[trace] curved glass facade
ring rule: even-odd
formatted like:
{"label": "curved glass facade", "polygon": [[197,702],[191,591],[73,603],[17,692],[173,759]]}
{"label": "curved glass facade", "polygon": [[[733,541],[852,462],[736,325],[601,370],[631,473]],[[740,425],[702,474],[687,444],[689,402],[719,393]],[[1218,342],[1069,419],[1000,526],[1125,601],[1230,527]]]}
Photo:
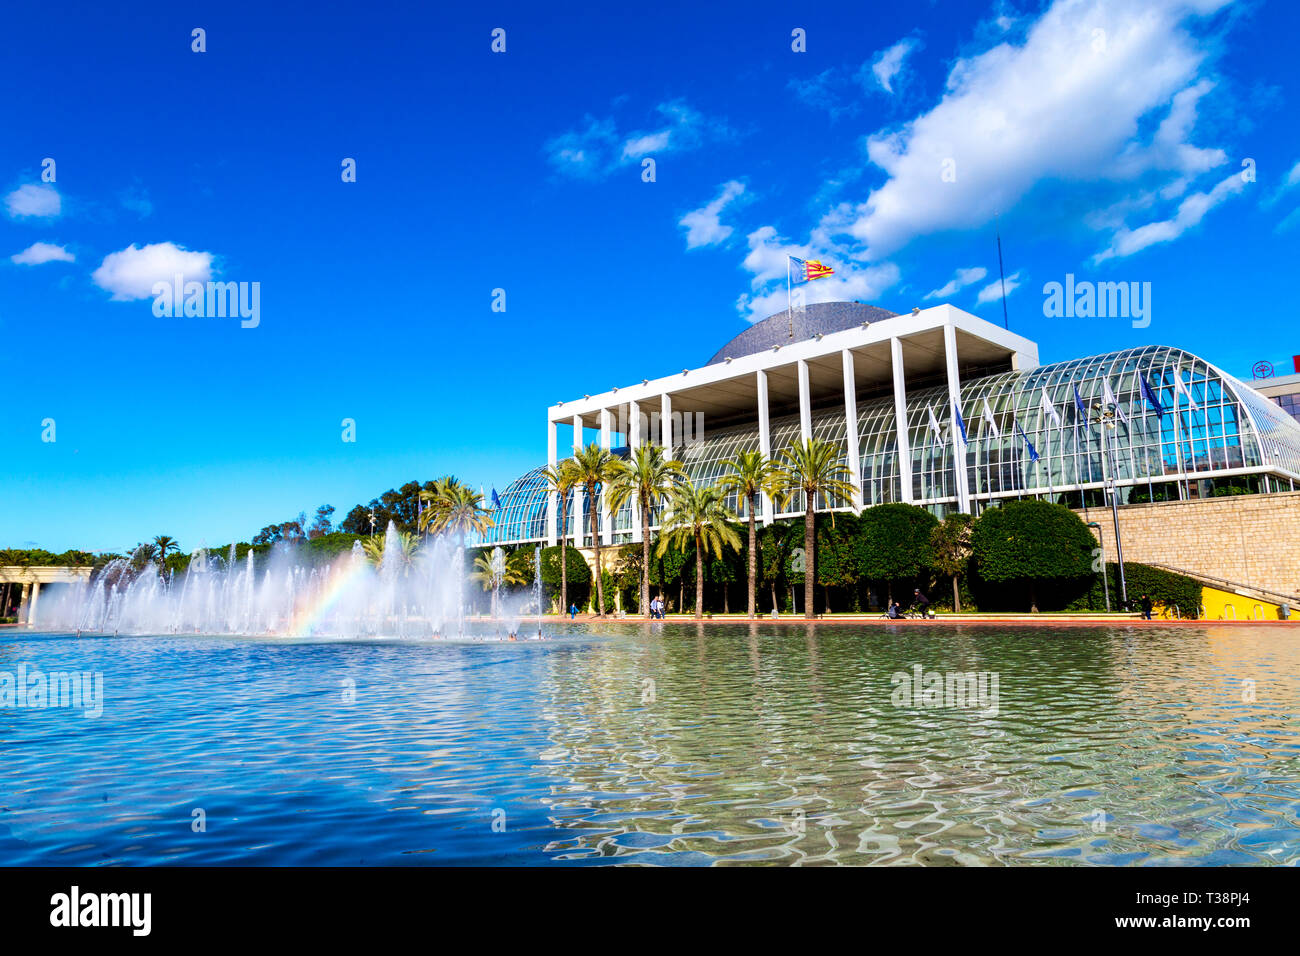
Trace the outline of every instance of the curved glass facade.
{"label": "curved glass facade", "polygon": [[[1051,497],[1073,505],[1084,490],[1103,488],[1113,472],[1123,502],[1144,491],[1150,498],[1182,496],[1191,481],[1257,473],[1289,483],[1300,476],[1300,425],[1280,407],[1193,354],[1167,346],[1148,346],[967,380],[962,384],[960,405],[968,439],[961,447],[973,512],[1007,497]],[[941,514],[957,509],[958,496],[947,386],[908,391],[906,416],[911,465],[911,500]],[[858,401],[858,448],[864,506],[903,500],[893,398]],[[546,538],[546,487],[538,468],[508,486],[491,540],[505,544]],[[757,422],[707,432],[702,439],[677,451],[692,482],[712,483],[724,472],[723,462],[740,451],[760,448]],[[811,413],[813,436],[845,447],[848,428],[842,404]],[[772,418],[769,437],[774,455],[799,439],[799,415]],[[1107,384],[1118,406],[1110,428],[1090,421],[1095,404],[1105,402]],[[632,510],[627,507],[614,517],[613,542],[631,540]],[[779,515],[802,515],[803,501],[789,502]],[[1161,408],[1159,414],[1144,395],[1143,379]],[[743,515],[745,502],[728,502]]]}

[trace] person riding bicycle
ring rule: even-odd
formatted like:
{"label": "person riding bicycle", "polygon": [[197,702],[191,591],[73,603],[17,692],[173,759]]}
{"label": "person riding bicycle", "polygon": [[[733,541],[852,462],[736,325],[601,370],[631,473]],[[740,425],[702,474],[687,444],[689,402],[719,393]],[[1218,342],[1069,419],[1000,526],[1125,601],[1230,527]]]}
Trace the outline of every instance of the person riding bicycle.
{"label": "person riding bicycle", "polygon": [[893,619],[900,619],[902,616],[901,608],[897,601],[893,601],[889,605],[886,613],[888,618]]}
{"label": "person riding bicycle", "polygon": [[932,617],[933,615],[929,607],[930,603],[926,595],[918,588],[914,590],[913,599],[913,606],[920,611],[922,617]]}

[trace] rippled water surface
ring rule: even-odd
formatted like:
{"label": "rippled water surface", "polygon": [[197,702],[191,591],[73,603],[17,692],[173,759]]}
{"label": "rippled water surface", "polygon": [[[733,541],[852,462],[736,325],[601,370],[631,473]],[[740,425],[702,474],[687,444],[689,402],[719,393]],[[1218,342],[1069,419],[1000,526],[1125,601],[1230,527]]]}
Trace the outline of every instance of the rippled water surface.
{"label": "rippled water surface", "polygon": [[[666,625],[613,624],[556,631],[544,642],[292,641],[274,638],[91,636],[0,631],[0,672],[77,670],[103,673],[104,712],[93,718],[71,709],[0,708],[0,862],[7,864],[883,864],[1297,864],[1300,860],[1300,632],[1284,627],[999,629],[995,627]],[[997,674],[997,708],[899,706],[897,675],[918,666],[924,671]]]}

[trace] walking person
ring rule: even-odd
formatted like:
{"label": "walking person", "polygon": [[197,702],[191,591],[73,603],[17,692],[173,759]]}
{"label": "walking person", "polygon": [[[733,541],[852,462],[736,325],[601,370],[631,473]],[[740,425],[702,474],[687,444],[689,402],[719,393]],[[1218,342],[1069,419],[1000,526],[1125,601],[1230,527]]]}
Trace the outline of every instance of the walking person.
{"label": "walking person", "polygon": [[572,603],[569,609],[570,616],[572,620],[576,619],[576,614],[578,613],[578,609],[576,603]]}
{"label": "walking person", "polygon": [[1149,595],[1143,594],[1140,599],[1140,605],[1143,619],[1152,620],[1153,603]]}

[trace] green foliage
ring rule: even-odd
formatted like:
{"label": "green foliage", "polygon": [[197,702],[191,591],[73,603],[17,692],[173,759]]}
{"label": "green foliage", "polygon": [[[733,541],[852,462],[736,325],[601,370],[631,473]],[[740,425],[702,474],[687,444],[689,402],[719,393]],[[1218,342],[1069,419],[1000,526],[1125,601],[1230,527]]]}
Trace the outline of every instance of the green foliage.
{"label": "green foliage", "polygon": [[982,580],[990,582],[1078,578],[1091,574],[1096,540],[1081,519],[1065,506],[1041,501],[1010,501],[1001,507],[985,510],[974,523],[971,539],[972,555]]}
{"label": "green foliage", "polygon": [[[571,545],[566,545],[566,553],[568,594],[569,601],[583,609],[588,602],[592,583],[592,573],[580,551]],[[545,601],[551,605],[558,601],[561,581],[560,545],[542,549],[541,558],[541,572]],[[567,608],[561,610],[567,614]]]}
{"label": "green foliage", "polygon": [[[1183,617],[1195,616],[1202,599],[1203,586],[1199,581],[1187,576],[1142,564],[1124,562],[1124,573],[1127,593],[1132,607],[1137,608],[1142,595],[1147,593],[1155,604],[1163,604],[1166,608],[1178,607]],[[1107,571],[1110,587],[1112,606],[1117,608],[1119,597],[1118,565],[1113,562],[1107,562]],[[1090,595],[1096,607],[1103,607],[1104,596],[1099,584]]]}
{"label": "green foliage", "polygon": [[861,577],[872,581],[887,582],[916,579],[933,565],[931,534],[939,522],[927,509],[904,503],[887,503],[864,509],[859,523],[860,531],[857,541],[858,566]]}

